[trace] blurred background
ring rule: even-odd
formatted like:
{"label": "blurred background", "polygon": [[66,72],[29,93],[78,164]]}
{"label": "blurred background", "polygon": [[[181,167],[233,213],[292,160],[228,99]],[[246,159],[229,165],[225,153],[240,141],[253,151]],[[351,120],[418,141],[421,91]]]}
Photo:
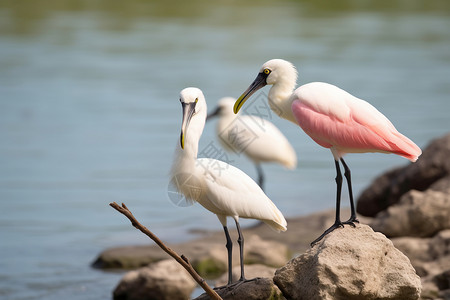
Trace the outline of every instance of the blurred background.
{"label": "blurred background", "polygon": [[[175,146],[179,141],[181,110],[178,98],[180,90],[188,86],[196,86],[203,90],[211,111],[219,98],[226,96],[238,97],[254,79],[262,64],[270,58],[283,58],[292,62],[299,70],[299,84],[315,81],[332,83],[371,103],[393,121],[397,129],[423,148],[432,139],[447,133],[450,127],[450,2],[445,0],[333,1],[152,1],[0,0],[0,299],[111,299],[111,292],[123,274],[92,269],[89,265],[101,251],[108,247],[152,243],[129,225],[129,221],[108,206],[111,201],[125,202],[139,220],[166,242],[180,242],[195,237],[194,229],[222,230],[218,219],[200,206],[180,207],[173,204],[168,196],[169,171]],[[296,150],[300,162],[296,170],[288,171],[277,165],[265,165],[267,194],[288,218],[335,207],[334,165],[329,151],[318,146],[298,128],[266,111],[265,117],[275,123],[291,142]],[[356,197],[379,173],[408,162],[399,156],[378,154],[353,154],[346,158],[351,169]],[[233,163],[255,179],[254,166],[243,157],[229,154]],[[214,133],[215,122],[207,125],[199,149],[213,142],[219,145]],[[256,99],[263,104],[267,86]]]}

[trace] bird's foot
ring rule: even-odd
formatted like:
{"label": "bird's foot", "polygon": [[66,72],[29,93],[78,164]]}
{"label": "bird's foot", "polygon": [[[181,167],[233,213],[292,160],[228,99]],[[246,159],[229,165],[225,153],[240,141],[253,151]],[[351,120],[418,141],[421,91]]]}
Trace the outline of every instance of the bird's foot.
{"label": "bird's foot", "polygon": [[232,283],[228,283],[228,284],[222,286],[218,286],[213,288],[215,290],[219,290],[227,288],[231,285],[232,285]]}
{"label": "bird's foot", "polygon": [[260,278],[261,277],[258,277],[250,279],[242,278],[242,276],[239,280],[233,283],[230,283],[226,285],[218,287],[215,287],[214,290],[229,289],[235,289],[241,285],[241,284],[249,282],[254,281]]}
{"label": "bird's foot", "polygon": [[326,230],[315,240],[311,243],[311,247],[312,247],[321,240],[328,234],[335,230],[335,229],[344,227],[343,223],[339,221],[336,221],[331,227]]}
{"label": "bird's foot", "polygon": [[255,281],[261,278],[262,277],[255,277],[251,279],[241,278],[240,278],[238,282],[244,283],[249,282]]}
{"label": "bird's foot", "polygon": [[350,219],[342,223],[342,224],[346,224],[349,225],[354,228],[356,227],[355,223],[360,223],[356,216],[351,216]]}

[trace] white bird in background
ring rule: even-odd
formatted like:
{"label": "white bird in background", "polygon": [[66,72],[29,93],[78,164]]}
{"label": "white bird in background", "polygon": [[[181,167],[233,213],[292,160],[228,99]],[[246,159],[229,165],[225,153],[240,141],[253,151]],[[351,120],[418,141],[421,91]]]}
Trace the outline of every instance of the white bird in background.
{"label": "white bird in background", "polygon": [[[359,153],[370,152],[393,153],[405,157],[414,163],[421,154],[421,149],[409,139],[397,131],[392,123],[374,107],[367,102],[357,98],[345,91],[333,85],[320,82],[315,82],[303,85],[294,90],[297,78],[297,71],[291,63],[281,59],[273,59],[263,64],[257,77],[249,87],[237,100],[234,107],[234,112],[237,113],[247,99],[256,91],[266,85],[272,85],[268,95],[269,106],[281,117],[301,127],[316,143],[331,150],[335,161],[337,190],[336,197],[336,214],[335,223],[311,244],[316,243],[333,230],[346,224],[353,226],[358,222],[353,199],[350,170],[342,157],[347,153]],[[351,218],[345,222],[340,221],[340,204],[342,181],[342,177],[339,165],[339,160],[342,164],[345,171],[344,175],[347,181],[351,208]]]}
{"label": "white bird in background", "polygon": [[199,141],[204,128],[207,112],[207,105],[202,91],[197,88],[186,88],[180,92],[180,101],[182,106],[183,116],[181,128],[180,145],[176,147],[175,158],[171,171],[172,183],[188,200],[197,202],[217,216],[223,227],[226,238],[226,247],[228,251],[228,285],[232,280],[231,272],[232,266],[232,244],[227,227],[227,216],[232,217],[235,221],[238,233],[238,242],[240,249],[240,256],[241,276],[239,281],[245,281],[243,261],[243,254],[244,240],[239,223],[239,218],[249,218],[263,221],[276,231],[285,231],[287,223],[283,215],[274,204],[254,181],[242,171],[224,162],[209,158],[197,158]]}
{"label": "white bird in background", "polygon": [[270,122],[257,116],[249,115],[237,115],[233,113],[233,107],[236,99],[230,97],[226,97],[219,100],[217,108],[207,116],[207,121],[216,116],[220,116],[216,128],[216,133],[221,144],[227,151],[234,152],[238,154],[243,153],[255,164],[258,175],[258,184],[263,190],[264,175],[260,164],[263,162],[275,162],[280,164],[289,169],[294,169],[297,164],[297,157],[293,148],[287,139],[280,131],[277,127]]}

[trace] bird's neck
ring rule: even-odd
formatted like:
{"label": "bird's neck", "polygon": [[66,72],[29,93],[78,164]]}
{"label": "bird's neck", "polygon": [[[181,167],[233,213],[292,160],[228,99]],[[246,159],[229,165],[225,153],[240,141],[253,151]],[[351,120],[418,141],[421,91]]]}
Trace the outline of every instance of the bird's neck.
{"label": "bird's neck", "polygon": [[296,80],[284,79],[274,84],[269,91],[268,99],[269,105],[274,112],[280,117],[297,124],[297,122],[294,116],[291,108],[292,104],[292,94],[296,84]]}
{"label": "bird's neck", "polygon": [[195,166],[198,153],[198,146],[199,142],[205,123],[204,118],[195,118],[195,115],[189,125],[185,137],[184,146],[183,150],[180,145],[179,140],[178,141],[175,153],[175,157],[171,172],[173,176],[180,173],[193,173],[195,170]]}
{"label": "bird's neck", "polygon": [[223,116],[220,116],[218,123],[217,122],[218,127],[221,132],[220,133],[228,127],[239,115],[232,112],[232,108],[230,108],[230,111],[231,113],[224,114]]}

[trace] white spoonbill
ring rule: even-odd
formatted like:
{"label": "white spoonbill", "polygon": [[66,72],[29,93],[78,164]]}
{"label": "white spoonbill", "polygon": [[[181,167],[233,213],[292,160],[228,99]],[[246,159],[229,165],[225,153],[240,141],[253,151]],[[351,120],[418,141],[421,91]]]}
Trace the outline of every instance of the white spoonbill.
{"label": "white spoonbill", "polygon": [[[331,150],[335,161],[337,190],[336,197],[336,214],[335,223],[313,242],[312,245],[318,242],[327,234],[344,224],[348,224],[354,227],[354,222],[358,222],[353,199],[350,170],[343,158],[344,154],[349,153],[379,152],[396,154],[415,162],[423,151],[409,139],[397,131],[391,122],[372,105],[331,84],[316,82],[305,84],[294,90],[297,78],[297,72],[295,68],[290,62],[280,59],[272,59],[263,64],[256,78],[246,91],[239,97],[234,106],[234,112],[237,113],[247,99],[256,91],[266,85],[272,85],[269,91],[268,98],[269,105],[279,116],[300,126],[316,143]],[[340,204],[342,177],[339,165],[340,160],[345,170],[344,175],[347,181],[351,208],[351,217],[345,222],[340,221]]]}
{"label": "white spoonbill", "polygon": [[264,175],[260,164],[263,162],[275,162],[280,164],[289,169],[294,169],[297,164],[297,157],[293,148],[287,139],[274,124],[257,116],[243,115],[237,115],[233,113],[233,108],[236,98],[226,97],[219,100],[217,108],[207,116],[207,121],[216,116],[220,116],[216,126],[216,133],[221,144],[227,151],[238,153],[243,153],[255,164],[258,175],[258,184],[263,190]]}
{"label": "white spoonbill", "polygon": [[187,199],[198,202],[205,208],[215,214],[223,226],[226,238],[226,247],[228,251],[228,284],[231,284],[232,254],[232,244],[227,227],[227,216],[232,217],[235,221],[238,233],[238,242],[240,249],[240,256],[241,276],[239,281],[245,281],[243,261],[243,254],[244,240],[239,223],[239,218],[249,218],[263,221],[276,231],[285,231],[287,223],[283,215],[274,204],[254,181],[242,171],[228,164],[218,160],[207,158],[197,158],[199,140],[203,131],[207,114],[207,105],[202,91],[197,88],[186,88],[181,91],[180,98],[183,114],[180,139],[180,146],[176,146],[175,158],[171,171],[172,183],[180,193],[184,194]]}

